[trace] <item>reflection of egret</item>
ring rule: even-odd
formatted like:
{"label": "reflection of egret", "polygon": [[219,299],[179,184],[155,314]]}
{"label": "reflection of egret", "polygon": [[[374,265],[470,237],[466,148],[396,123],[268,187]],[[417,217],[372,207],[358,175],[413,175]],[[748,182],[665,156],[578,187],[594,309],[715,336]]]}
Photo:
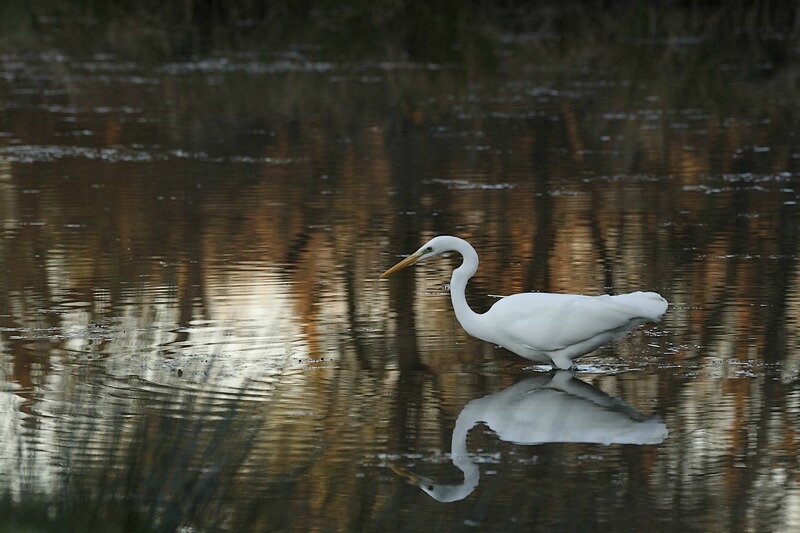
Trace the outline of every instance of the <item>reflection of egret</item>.
{"label": "reflection of egret", "polygon": [[469,456],[467,448],[467,434],[472,427],[483,421],[501,440],[526,445],[560,442],[611,444],[659,444],[667,437],[668,429],[656,416],[646,417],[620,400],[610,397],[599,389],[576,378],[570,372],[562,371],[550,375],[525,379],[499,392],[469,402],[458,416],[452,436],[451,453],[453,464],[464,473],[464,482],[454,485],[435,484],[430,480],[397,467],[392,468],[437,500],[444,502],[458,501],[466,497],[477,487],[479,480],[479,469]]}
{"label": "reflection of egret", "polygon": [[467,282],[477,271],[478,257],[473,247],[462,239],[450,236],[439,236],[432,239],[418,250],[383,273],[382,279],[406,267],[446,252],[455,251],[462,255],[463,263],[453,271],[450,285],[451,297],[457,320],[470,335],[499,345],[523,357],[536,362],[551,364],[560,369],[572,368],[574,359],[618,338],[643,323],[660,320],[667,307],[667,301],[655,292],[637,292],[612,296],[592,296],[545,293],[522,293],[499,299],[485,314],[474,313],[466,301],[465,290]]}

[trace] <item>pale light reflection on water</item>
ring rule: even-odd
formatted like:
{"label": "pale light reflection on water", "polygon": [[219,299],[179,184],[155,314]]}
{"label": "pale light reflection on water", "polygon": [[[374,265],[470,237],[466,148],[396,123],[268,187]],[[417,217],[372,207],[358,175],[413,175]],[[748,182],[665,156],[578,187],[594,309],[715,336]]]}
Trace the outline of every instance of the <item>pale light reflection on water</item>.
{"label": "pale light reflection on water", "polygon": [[[217,473],[231,516],[225,526],[282,529],[430,529],[480,525],[488,528],[791,529],[800,527],[798,340],[798,161],[796,103],[779,79],[686,96],[680,83],[636,78],[634,73],[530,68],[470,79],[460,68],[430,65],[206,62],[149,68],[133,64],[51,57],[0,57],[0,262],[0,479],[17,493],[52,492],[67,475],[102,476],[102,466],[119,461],[137,423],[154,416],[176,435],[192,420],[203,420],[197,439],[212,439],[235,399],[242,427],[229,431],[219,449],[244,456]],[[378,274],[438,232],[470,239],[483,261],[467,292],[475,309],[486,309],[497,295],[533,290],[591,293],[656,290],[672,303],[664,321],[580,360],[579,379],[641,414],[662,421],[670,433],[661,444],[513,443],[480,424],[468,432],[467,449],[481,473],[479,486],[462,500],[448,504],[435,501],[391,470],[398,466],[453,485],[463,479],[448,455],[456,418],[468,402],[497,393],[543,371],[508,353],[468,337],[455,322],[446,289],[451,261],[433,262],[383,282]],[[202,472],[203,460],[186,467]]]}

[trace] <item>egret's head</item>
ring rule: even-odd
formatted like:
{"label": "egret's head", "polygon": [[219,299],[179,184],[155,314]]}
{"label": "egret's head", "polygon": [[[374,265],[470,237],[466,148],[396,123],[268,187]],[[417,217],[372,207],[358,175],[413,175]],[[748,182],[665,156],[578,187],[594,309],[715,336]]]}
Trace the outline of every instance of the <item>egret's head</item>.
{"label": "egret's head", "polygon": [[451,251],[453,248],[448,246],[452,237],[442,236],[437,236],[427,242],[415,252],[399,262],[380,275],[380,278],[386,278],[398,271],[415,264],[437,256],[447,251]]}
{"label": "egret's head", "polygon": [[465,483],[458,485],[434,484],[431,479],[414,473],[401,467],[396,466],[390,466],[395,473],[404,478],[411,484],[417,486],[433,498],[439,502],[448,503],[462,500],[474,491],[477,484]]}

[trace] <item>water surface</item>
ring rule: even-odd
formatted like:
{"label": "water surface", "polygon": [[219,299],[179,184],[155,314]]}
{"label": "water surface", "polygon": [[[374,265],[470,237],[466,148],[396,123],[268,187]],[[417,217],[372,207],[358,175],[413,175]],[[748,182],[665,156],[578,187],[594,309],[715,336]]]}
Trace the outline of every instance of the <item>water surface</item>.
{"label": "water surface", "polygon": [[[284,530],[592,529],[792,530],[800,527],[798,304],[798,107],[787,72],[751,65],[712,65],[699,79],[624,65],[612,69],[530,63],[499,66],[494,74],[441,64],[326,62],[293,51],[267,59],[243,56],[146,66],[105,55],[81,59],[58,55],[0,55],[0,478],[15,494],[54,493],[69,475],[109,484],[135,447],[167,439],[133,469],[166,473],[180,468],[219,488],[220,527]],[[529,290],[587,293],[657,290],[672,303],[663,321],[580,360],[579,382],[669,430],[660,443],[514,442],[484,423],[470,429],[466,444],[481,481],[464,499],[442,504],[394,472],[401,469],[454,485],[464,479],[449,455],[455,420],[470,401],[493,396],[529,378],[548,379],[547,370],[466,335],[455,321],[446,287],[453,260],[436,260],[381,282],[377,275],[434,234],[460,235],[476,247],[482,263],[467,292],[474,309],[484,311],[498,296]],[[225,458],[210,453],[179,463],[187,434]],[[187,493],[169,478],[159,484],[176,500]]]}

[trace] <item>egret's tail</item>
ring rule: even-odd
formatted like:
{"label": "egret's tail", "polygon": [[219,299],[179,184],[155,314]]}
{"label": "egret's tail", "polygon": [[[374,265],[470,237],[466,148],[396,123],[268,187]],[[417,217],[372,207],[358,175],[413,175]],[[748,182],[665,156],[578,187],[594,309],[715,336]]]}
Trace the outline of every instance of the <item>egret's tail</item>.
{"label": "egret's tail", "polygon": [[660,294],[653,292],[644,292],[638,291],[636,292],[613,296],[612,298],[622,304],[635,309],[639,312],[641,317],[655,322],[660,321],[668,306],[668,302]]}

